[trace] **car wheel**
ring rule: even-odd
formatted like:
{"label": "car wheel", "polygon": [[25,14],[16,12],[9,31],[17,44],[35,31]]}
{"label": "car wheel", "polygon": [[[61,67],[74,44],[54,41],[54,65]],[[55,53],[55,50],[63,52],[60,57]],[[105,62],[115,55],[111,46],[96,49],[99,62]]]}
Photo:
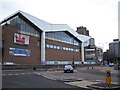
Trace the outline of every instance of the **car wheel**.
{"label": "car wheel", "polygon": [[64,73],[68,72],[64,70]]}
{"label": "car wheel", "polygon": [[70,72],[73,73],[73,70]]}

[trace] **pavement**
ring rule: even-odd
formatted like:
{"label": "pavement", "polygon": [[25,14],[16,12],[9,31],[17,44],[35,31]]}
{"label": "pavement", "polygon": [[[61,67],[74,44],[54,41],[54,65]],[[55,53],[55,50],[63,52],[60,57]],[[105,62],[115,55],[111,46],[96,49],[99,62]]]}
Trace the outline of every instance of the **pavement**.
{"label": "pavement", "polygon": [[104,78],[106,76],[102,76],[95,74],[97,75],[91,74],[94,72],[89,73],[83,72],[85,73],[81,72],[86,70],[90,71],[91,70],[95,71],[93,70],[99,71],[99,73],[105,73],[106,70],[111,70],[111,73],[115,75],[118,75],[119,74],[118,71],[113,69],[113,67],[104,67],[99,66],[95,67],[79,67],[74,70],[74,73],[65,73],[61,70],[57,70],[53,71],[53,70],[48,71],[50,70],[46,71],[39,71],[34,73],[34,74],[39,75],[52,80],[57,80],[65,82],[67,84],[80,87],[86,88],[103,89],[101,90],[106,89],[113,89],[120,88],[120,86],[118,82],[118,78],[120,77],[114,77],[116,76],[112,77],[111,87],[110,85],[110,87],[106,87],[106,86]]}

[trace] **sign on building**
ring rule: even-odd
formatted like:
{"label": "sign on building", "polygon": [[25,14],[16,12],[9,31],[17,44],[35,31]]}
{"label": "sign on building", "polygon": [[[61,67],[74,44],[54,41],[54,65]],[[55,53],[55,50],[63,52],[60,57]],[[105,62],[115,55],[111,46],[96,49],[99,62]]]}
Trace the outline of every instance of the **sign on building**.
{"label": "sign on building", "polygon": [[29,36],[16,33],[14,35],[14,43],[26,45],[29,45]]}
{"label": "sign on building", "polygon": [[30,56],[31,52],[31,51],[27,49],[15,48],[9,48],[9,53],[10,55],[19,56]]}

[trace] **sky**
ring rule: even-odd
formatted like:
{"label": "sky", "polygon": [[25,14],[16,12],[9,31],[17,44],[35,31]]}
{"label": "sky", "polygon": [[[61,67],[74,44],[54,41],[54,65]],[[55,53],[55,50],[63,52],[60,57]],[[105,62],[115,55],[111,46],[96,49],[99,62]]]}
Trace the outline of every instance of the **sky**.
{"label": "sky", "polygon": [[94,38],[95,40],[95,44],[99,47],[103,48],[104,51],[109,48],[108,45],[109,43],[113,41],[113,39],[117,39],[118,37],[118,4],[119,0],[0,0],[0,21],[19,10],[23,11],[32,15],[47,22],[54,24],[67,24],[76,31],[76,27],[82,26],[86,27],[89,30],[90,36]]}

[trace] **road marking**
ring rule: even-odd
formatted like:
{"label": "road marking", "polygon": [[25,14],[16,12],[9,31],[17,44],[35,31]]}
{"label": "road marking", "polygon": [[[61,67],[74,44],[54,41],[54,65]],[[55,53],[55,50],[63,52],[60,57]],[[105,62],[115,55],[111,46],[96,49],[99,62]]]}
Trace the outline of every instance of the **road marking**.
{"label": "road marking", "polygon": [[12,74],[7,74],[10,75],[14,75]]}
{"label": "road marking", "polygon": [[80,87],[85,88],[89,88],[87,86],[95,83],[90,81],[84,80],[83,81],[79,81],[71,82],[64,82],[67,84]]}
{"label": "road marking", "polygon": [[8,76],[6,74],[2,74],[2,76]]}
{"label": "road marking", "polygon": [[15,74],[2,74],[2,76],[10,76],[17,75],[15,76],[20,75],[28,75],[33,73],[17,73]]}
{"label": "road marking", "polygon": [[21,73],[21,75],[25,75],[25,73]]}

